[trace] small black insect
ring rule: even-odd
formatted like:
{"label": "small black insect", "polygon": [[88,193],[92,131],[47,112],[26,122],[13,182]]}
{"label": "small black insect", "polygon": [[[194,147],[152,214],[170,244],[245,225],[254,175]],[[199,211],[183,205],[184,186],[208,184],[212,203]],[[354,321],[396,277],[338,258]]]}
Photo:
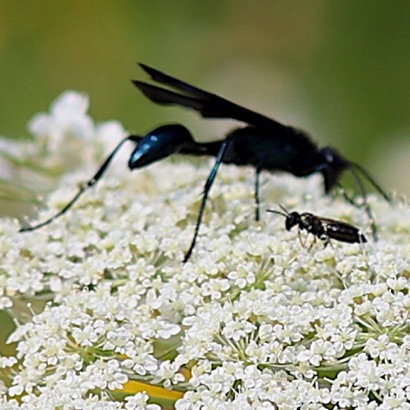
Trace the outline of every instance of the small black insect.
{"label": "small black insect", "polygon": [[360,233],[359,229],[356,227],[343,221],[317,216],[309,212],[299,213],[295,211],[291,212],[287,211],[283,206],[280,206],[283,212],[276,210],[267,210],[267,212],[275,213],[283,216],[286,218],[285,223],[286,228],[289,232],[294,226],[298,226],[299,231],[304,230],[324,242],[325,248],[329,243],[332,238],[333,239],[341,242],[352,243],[366,243],[367,241],[366,237]]}
{"label": "small black insect", "polygon": [[[307,133],[296,128],[282,124],[272,119],[236,104],[214,94],[200,89],[141,63],[141,68],[156,82],[165,86],[169,89],[139,81],[133,81],[134,85],[150,100],[161,105],[177,105],[198,111],[203,118],[217,118],[234,119],[247,125],[232,130],[223,140],[205,143],[195,141],[188,129],[178,124],[169,124],[154,129],[143,136],[129,135],[121,141],[90,180],[84,184],[70,202],[57,214],[45,221],[34,226],[22,228],[21,232],[32,231],[48,224],[68,211],[84,191],[96,184],[102,177],[116,153],[126,141],[130,141],[136,145],[127,165],[131,170],[141,168],[173,154],[216,157],[215,163],[205,183],[202,201],[190,247],[185,255],[184,262],[189,259],[195,246],[204,211],[209,193],[221,163],[255,167],[256,172],[254,196],[256,205],[255,219],[259,221],[259,178],[261,171],[285,171],[297,177],[305,177],[315,173],[321,173],[324,181],[324,189],[327,194],[335,187],[340,187],[340,177],[345,170],[350,170],[357,184],[364,206],[373,226],[374,236],[376,230],[371,210],[367,202],[366,192],[360,176],[364,177],[390,203],[390,198],[363,167],[342,157],[335,149],[328,147],[320,148],[312,141]],[[354,203],[346,194],[345,198]]]}

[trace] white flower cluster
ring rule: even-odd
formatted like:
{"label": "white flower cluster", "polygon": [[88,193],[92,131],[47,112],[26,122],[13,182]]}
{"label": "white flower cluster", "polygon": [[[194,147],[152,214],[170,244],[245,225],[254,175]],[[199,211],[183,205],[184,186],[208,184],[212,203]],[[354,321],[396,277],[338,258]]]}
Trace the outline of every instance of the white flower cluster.
{"label": "white flower cluster", "polygon": [[[6,409],[179,409],[410,409],[410,206],[404,203],[387,204],[374,195],[369,197],[379,230],[379,241],[372,241],[366,213],[341,199],[323,196],[320,176],[302,180],[288,175],[263,174],[261,222],[254,222],[253,171],[222,165],[210,195],[198,241],[189,262],[181,263],[192,238],[204,183],[213,161],[175,163],[167,159],[136,172],[118,172],[124,165],[117,162],[98,185],[86,192],[67,214],[35,232],[18,233],[19,223],[9,219],[0,220],[0,305],[15,316],[19,325],[9,340],[17,344],[16,357],[0,358],[0,407]],[[368,244],[347,244],[333,241],[325,249],[320,240],[309,249],[296,231],[286,232],[283,216],[264,213],[269,208],[277,209],[280,203],[290,209],[340,219],[364,228]],[[46,208],[38,214],[41,222],[62,208],[75,193],[77,187],[64,183],[49,196]],[[57,122],[46,133],[58,139],[61,124]],[[83,166],[83,180],[91,176]]]}
{"label": "white flower cluster", "polygon": [[[15,141],[5,138],[0,138],[0,176],[2,197],[27,201],[37,200],[36,195],[49,193],[58,184],[61,177],[68,178],[71,182],[78,181],[75,171],[80,173],[94,169],[111,151],[119,140],[126,135],[122,125],[114,120],[100,124],[95,124],[87,112],[89,107],[89,100],[86,95],[72,91],[66,91],[51,104],[50,113],[41,113],[34,116],[27,126],[32,138]],[[127,155],[126,148],[119,154],[124,161]],[[17,208],[27,212],[27,208],[17,202]],[[13,208],[11,214],[17,215]]]}

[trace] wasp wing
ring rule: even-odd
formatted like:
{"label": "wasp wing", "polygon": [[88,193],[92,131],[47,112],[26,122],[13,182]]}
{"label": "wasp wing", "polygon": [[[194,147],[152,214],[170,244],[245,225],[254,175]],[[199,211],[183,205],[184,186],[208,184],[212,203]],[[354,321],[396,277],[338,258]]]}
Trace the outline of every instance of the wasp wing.
{"label": "wasp wing", "polygon": [[328,226],[335,226],[340,229],[341,228],[351,229],[353,230],[360,231],[358,230],[360,229],[355,226],[344,221],[328,218],[318,216],[317,218],[324,224]]}
{"label": "wasp wing", "polygon": [[180,92],[171,91],[167,89],[140,81],[134,80],[133,83],[144,95],[154,102],[163,105],[178,105],[189,108],[199,112],[205,118],[229,118],[250,124],[255,126],[278,130],[283,130],[288,127],[270,118],[241,106],[214,94],[191,85],[171,76],[144,64],[139,64],[142,69],[156,82],[167,86]]}
{"label": "wasp wing", "polygon": [[353,243],[366,243],[367,241],[366,237],[361,233],[359,228],[343,221],[336,220],[328,218],[324,218],[318,217],[321,221],[326,227],[326,234],[329,238],[337,240],[342,242]]}

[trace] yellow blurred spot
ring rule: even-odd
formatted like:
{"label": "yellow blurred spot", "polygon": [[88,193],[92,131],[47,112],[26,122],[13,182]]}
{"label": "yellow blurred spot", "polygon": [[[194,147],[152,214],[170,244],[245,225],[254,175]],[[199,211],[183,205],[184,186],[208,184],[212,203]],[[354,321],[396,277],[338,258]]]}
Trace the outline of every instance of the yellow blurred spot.
{"label": "yellow blurred spot", "polygon": [[168,390],[164,388],[143,383],[135,381],[128,381],[124,386],[124,388],[120,391],[123,393],[135,394],[139,392],[145,392],[153,399],[159,399],[176,400],[182,398],[184,394],[183,392],[172,390]]}

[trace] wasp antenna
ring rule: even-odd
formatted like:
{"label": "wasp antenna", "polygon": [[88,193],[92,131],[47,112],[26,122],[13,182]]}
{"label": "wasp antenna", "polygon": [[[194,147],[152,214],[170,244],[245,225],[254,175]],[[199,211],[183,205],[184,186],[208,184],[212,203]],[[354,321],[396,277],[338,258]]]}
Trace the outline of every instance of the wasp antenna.
{"label": "wasp antenna", "polygon": [[285,218],[289,215],[284,213],[283,212],[271,209],[268,209],[267,212],[275,213],[285,217]]}
{"label": "wasp antenna", "polygon": [[359,171],[361,167],[356,164],[351,164],[353,165],[349,168],[356,182],[363,199],[366,212],[371,222],[372,234],[374,240],[377,240],[377,229],[374,216],[370,206],[368,203],[367,198],[367,193],[361,180],[358,173],[357,173],[355,168],[357,168]]}
{"label": "wasp antenna", "polygon": [[359,164],[351,162],[350,161],[350,166],[357,169],[383,197],[384,197],[387,202],[392,203],[392,199],[390,195],[386,193],[365,168]]}
{"label": "wasp antenna", "polygon": [[283,210],[287,217],[289,215],[289,211],[281,204],[279,204],[279,207]]}

